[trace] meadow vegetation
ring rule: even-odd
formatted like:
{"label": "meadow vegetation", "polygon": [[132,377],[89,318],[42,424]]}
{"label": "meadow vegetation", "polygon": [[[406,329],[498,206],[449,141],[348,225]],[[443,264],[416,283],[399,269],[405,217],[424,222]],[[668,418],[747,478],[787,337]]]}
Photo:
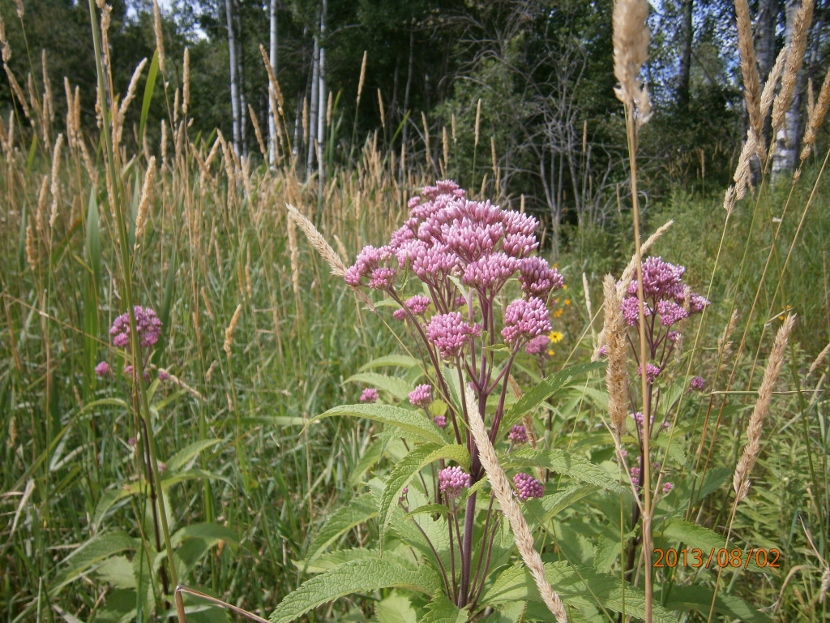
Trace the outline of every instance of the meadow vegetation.
{"label": "meadow vegetation", "polygon": [[[673,189],[669,198],[642,211],[636,190],[605,227],[549,232],[515,198],[500,196],[498,165],[464,196],[453,182],[436,183],[434,164],[380,149],[374,132],[349,161],[310,178],[298,172],[284,115],[278,161],[271,167],[260,136],[261,154],[242,158],[220,132],[191,132],[188,87],[172,96],[165,90],[158,50],[146,67],[146,90],[108,99],[98,53],[99,133],[81,128],[78,93],[66,82],[67,119],[54,118],[58,91],[47,80],[19,95],[18,106],[0,121],[0,291],[0,514],[0,600],[8,622],[161,620],[224,621],[255,614],[272,620],[425,621],[565,621],[827,621],[830,608],[830,451],[825,386],[830,358],[830,287],[827,264],[830,212],[825,152],[804,154],[794,175],[772,178],[755,117],[729,189]],[[637,77],[644,53],[642,4],[628,0],[629,15],[615,16],[616,47],[630,55],[616,74],[626,112],[632,181],[639,136],[648,134],[648,97]],[[464,272],[484,256],[453,251],[453,269],[417,263],[441,245],[455,249],[440,227],[460,224],[442,210],[458,201],[470,237],[499,221],[485,255],[499,254],[498,279]],[[158,146],[126,140],[125,114],[138,108],[135,136],[142,137],[154,89],[165,92],[168,113]],[[692,550],[726,554],[742,563],[694,568]],[[688,563],[656,565],[651,549],[688,551]],[[830,101],[830,84],[825,80],[810,117],[817,129]],[[175,586],[184,585],[236,607],[228,610],[191,594],[181,598]],[[433,228],[425,248],[407,247],[425,223]],[[446,150],[442,170],[454,167]]]}

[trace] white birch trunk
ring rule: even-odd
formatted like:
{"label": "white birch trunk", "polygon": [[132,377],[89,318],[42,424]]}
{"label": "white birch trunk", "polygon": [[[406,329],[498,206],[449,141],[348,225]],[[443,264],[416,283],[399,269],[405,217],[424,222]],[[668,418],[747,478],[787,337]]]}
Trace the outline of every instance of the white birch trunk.
{"label": "white birch trunk", "polygon": [[[776,177],[783,172],[794,170],[797,157],[798,128],[801,99],[802,81],[800,75],[789,107],[785,114],[785,120],[775,137],[776,147],[772,163],[772,176]],[[800,6],[799,0],[787,0],[786,11],[785,45],[789,46],[792,40],[793,29],[796,15]]]}
{"label": "white birch trunk", "polygon": [[237,74],[238,66],[236,56],[236,40],[233,16],[232,0],[225,0],[229,47],[230,81],[232,112],[233,121],[232,125],[233,129],[233,141],[235,150],[239,153],[240,145],[240,116],[238,90],[238,78]]}
{"label": "white birch trunk", "polygon": [[317,139],[317,162],[319,178],[319,183],[321,190],[324,182],[324,169],[325,135],[327,119],[327,101],[325,69],[325,49],[324,45],[326,14],[327,12],[327,0],[322,0],[322,7],[320,23],[320,39],[318,69],[319,86],[318,87],[318,116],[317,131],[316,135]]}
{"label": "white birch trunk", "polygon": [[314,39],[312,63],[311,94],[309,104],[310,104],[309,117],[309,126],[308,130],[309,134],[307,149],[306,176],[309,176],[311,172],[315,153],[316,140],[318,107],[319,73],[319,36],[315,31]]}
{"label": "white birch trunk", "polygon": [[[277,46],[278,42],[277,27],[277,0],[270,0],[270,48],[269,61],[276,76],[277,73]],[[269,117],[269,133],[268,142],[269,164],[274,165],[276,157],[276,110],[271,110]],[[269,103],[275,99],[275,95],[273,87],[269,81]]]}

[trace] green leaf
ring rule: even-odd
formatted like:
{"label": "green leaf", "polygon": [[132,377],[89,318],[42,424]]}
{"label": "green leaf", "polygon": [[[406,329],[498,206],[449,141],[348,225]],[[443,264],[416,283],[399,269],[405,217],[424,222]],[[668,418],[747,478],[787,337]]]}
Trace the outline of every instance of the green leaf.
{"label": "green leaf", "polygon": [[408,400],[408,394],[412,391],[412,387],[407,383],[401,379],[373,372],[366,372],[353,375],[343,382],[360,383],[370,385],[387,392],[399,400],[404,401]]}
{"label": "green leaf", "polygon": [[599,466],[584,458],[555,448],[549,451],[526,449],[514,453],[507,457],[504,462],[506,467],[542,467],[577,480],[611,491],[626,494],[630,492],[628,487],[624,486]]}
{"label": "green leaf", "polygon": [[[712,603],[713,591],[708,587],[696,585],[697,586],[673,586],[668,593],[668,599],[665,605],[667,609],[686,612],[692,609],[708,616]],[[715,601],[714,611],[745,623],[772,623],[773,619],[767,615],[758,611],[741,599],[732,595],[720,594]]]}
{"label": "green leaf", "polygon": [[420,412],[395,406],[378,404],[357,404],[355,405],[345,405],[336,407],[314,417],[308,422],[313,422],[319,419],[336,416],[347,416],[365,418],[385,424],[395,426],[424,441],[444,445],[446,441],[440,429]]}
{"label": "green leaf", "polygon": [[143,97],[139,128],[139,138],[143,137],[150,106],[152,99],[155,84],[159,65],[158,51],[156,50],[153,56],[148,74],[147,80]]}
{"label": "green leaf", "polygon": [[386,442],[386,437],[379,436],[360,458],[355,466],[351,471],[349,478],[349,486],[355,486],[361,482],[363,475],[379,461],[383,453]]}
{"label": "green leaf", "polygon": [[[680,519],[671,519],[662,530],[662,537],[685,544],[688,558],[697,562],[697,554],[693,555],[689,550],[697,548],[701,550],[702,564],[706,565],[711,553],[713,562],[709,563],[709,568],[716,568],[718,550],[722,549],[726,542],[725,537],[718,534],[708,528]],[[767,572],[772,569],[759,569],[753,554],[747,569],[756,572]],[[742,549],[731,542],[727,550]],[[742,555],[742,559],[745,563],[748,552],[744,551]]]}
{"label": "green leaf", "polygon": [[239,545],[239,538],[236,532],[229,528],[212,522],[205,522],[203,523],[192,524],[182,528],[171,536],[171,545],[175,548],[184,540],[193,538],[200,539],[211,545],[224,541],[235,545]]}
{"label": "green leaf", "polygon": [[350,529],[378,515],[377,503],[371,492],[353,499],[346,505],[341,507],[330,516],[322,528],[314,537],[308,549],[307,564],[316,558],[333,542]]}
{"label": "green leaf", "polygon": [[113,556],[97,567],[95,573],[103,581],[113,585],[117,589],[136,589],[136,584],[132,564],[125,556]]}
{"label": "green leaf", "polygon": [[431,596],[438,594],[442,590],[440,577],[427,565],[422,565],[416,569],[387,558],[370,558],[347,563],[332,570],[310,579],[284,598],[271,615],[270,619],[271,623],[289,623],[316,607],[343,596],[358,592],[368,593],[384,588],[405,588],[422,592]]}
{"label": "green leaf", "polygon": [[92,268],[96,284],[101,284],[101,247],[99,225],[99,213],[94,188],[90,192],[86,222],[86,242],[85,240],[86,261]]}
{"label": "green leaf", "polygon": [[420,365],[419,361],[409,356],[403,355],[387,355],[370,361],[359,368],[359,372],[363,372],[367,370],[379,367],[397,367],[412,368]]}
{"label": "green leaf", "polygon": [[379,526],[380,536],[379,540],[382,548],[386,531],[391,520],[392,515],[391,510],[395,508],[402,491],[423,467],[440,459],[455,461],[465,469],[469,469],[470,457],[466,447],[459,445],[444,446],[433,444],[423,444],[413,449],[409,454],[396,464],[386,483],[381,499],[379,513]]}
{"label": "green leaf", "polygon": [[115,489],[111,489],[104,492],[99,500],[94,513],[92,524],[97,529],[100,525],[108,511],[119,501],[133,494],[133,491],[129,488],[124,488],[120,487]]}
{"label": "green leaf", "polygon": [[405,517],[410,517],[422,514],[428,514],[432,515],[437,514],[444,514],[449,512],[449,508],[442,504],[425,504],[407,513]]}
{"label": "green leaf", "polygon": [[468,619],[469,613],[467,609],[461,610],[443,594],[436,596],[426,607],[428,612],[420,619],[419,623],[465,623]]}
{"label": "green leaf", "polygon": [[540,524],[548,521],[559,513],[573,506],[575,503],[600,489],[598,486],[587,484],[576,484],[568,488],[546,496],[540,499],[535,499],[527,500],[524,505],[528,515],[537,519]]}
{"label": "green leaf", "polygon": [[506,413],[500,426],[503,430],[507,430],[527,413],[564,387],[571,381],[603,367],[606,362],[589,362],[571,366],[549,376],[520,398]]}
{"label": "green leaf", "polygon": [[[573,566],[562,561],[545,565],[545,577],[566,604],[579,608],[590,606],[598,606],[614,612],[622,612],[624,605],[625,614],[641,618],[645,617],[645,596],[642,590],[627,583],[623,591],[619,576],[600,573],[590,568]],[[494,583],[481,599],[481,603],[491,605],[530,600],[540,602],[541,597],[530,573],[520,562],[501,573]],[[676,623],[676,617],[658,603],[653,603],[653,621],[659,623]]]}
{"label": "green leaf", "polygon": [[140,540],[131,537],[122,531],[113,531],[97,535],[72,552],[64,561],[68,566],[58,577],[51,589],[55,590],[78,577],[93,565],[125,550],[134,550],[140,545]]}
{"label": "green leaf", "polygon": [[194,442],[190,444],[172,456],[166,463],[167,467],[166,473],[170,474],[174,473],[186,466],[189,461],[197,456],[203,451],[223,441],[219,439],[212,439],[210,440],[202,440]]}
{"label": "green leaf", "polygon": [[383,599],[375,605],[375,615],[379,623],[416,623],[417,617],[415,610],[409,598],[393,590],[390,596]]}

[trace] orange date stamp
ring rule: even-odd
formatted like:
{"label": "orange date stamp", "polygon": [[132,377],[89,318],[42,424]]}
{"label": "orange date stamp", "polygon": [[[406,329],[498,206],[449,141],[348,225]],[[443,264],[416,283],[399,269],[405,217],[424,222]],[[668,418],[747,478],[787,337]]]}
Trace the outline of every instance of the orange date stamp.
{"label": "orange date stamp", "polygon": [[711,548],[708,553],[698,548],[684,549],[677,550],[673,548],[665,549],[656,548],[652,551],[658,557],[653,563],[653,567],[658,568],[666,567],[673,568],[678,566],[696,568],[702,567],[709,569],[715,567],[748,568],[753,561],[758,568],[780,568],[780,550],[773,548],[751,548],[746,552],[738,547],[728,550],[724,548]]}

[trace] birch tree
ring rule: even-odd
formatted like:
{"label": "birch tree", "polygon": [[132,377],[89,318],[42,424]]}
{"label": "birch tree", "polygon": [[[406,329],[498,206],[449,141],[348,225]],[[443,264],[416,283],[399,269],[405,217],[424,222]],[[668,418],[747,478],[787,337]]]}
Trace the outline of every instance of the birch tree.
{"label": "birch tree", "polygon": [[230,84],[232,116],[233,138],[234,147],[237,153],[240,153],[241,137],[240,110],[238,75],[238,65],[236,55],[236,41],[233,11],[233,0],[225,0],[228,37],[230,72]]}
{"label": "birch tree", "polygon": [[[270,0],[269,12],[270,22],[270,32],[269,61],[275,74],[277,74],[277,47],[278,43],[277,24],[277,0]],[[276,158],[276,110],[271,110],[269,116],[269,141],[268,145],[269,161],[269,165],[274,165]],[[275,99],[274,87],[269,83],[269,102]]]}

